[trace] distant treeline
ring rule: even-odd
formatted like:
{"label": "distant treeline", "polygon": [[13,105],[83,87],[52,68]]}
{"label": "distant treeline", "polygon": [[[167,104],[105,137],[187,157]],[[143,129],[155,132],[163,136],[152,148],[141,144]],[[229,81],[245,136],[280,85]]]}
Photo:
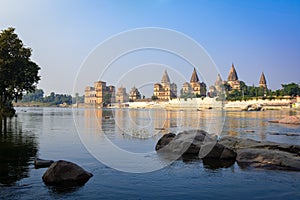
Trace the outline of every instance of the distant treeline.
{"label": "distant treeline", "polygon": [[64,94],[56,94],[53,92],[51,92],[49,96],[44,96],[44,91],[41,89],[36,89],[34,92],[26,94],[23,96],[21,102],[28,103],[28,102],[32,102],[49,103],[49,105],[56,105],[65,104],[70,105],[76,103],[82,103],[84,102],[84,98],[83,96],[79,96],[77,92],[74,98],[70,95]]}
{"label": "distant treeline", "polygon": [[247,100],[260,97],[264,99],[268,99],[271,100],[285,97],[283,96],[288,96],[293,97],[300,96],[300,89],[299,85],[295,83],[284,84],[280,85],[283,87],[281,89],[275,90],[273,91],[269,89],[265,89],[261,87],[249,86],[248,86],[243,82],[241,82],[240,90],[234,90],[228,93],[226,99],[229,100]]}

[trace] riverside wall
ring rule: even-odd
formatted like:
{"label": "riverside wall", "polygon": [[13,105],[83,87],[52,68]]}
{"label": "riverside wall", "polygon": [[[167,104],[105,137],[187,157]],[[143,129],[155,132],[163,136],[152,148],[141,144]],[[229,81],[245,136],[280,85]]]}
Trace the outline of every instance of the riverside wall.
{"label": "riverside wall", "polygon": [[255,100],[239,101],[217,101],[216,98],[211,98],[207,97],[205,98],[197,98],[179,99],[181,98],[171,100],[166,102],[134,102],[126,103],[129,108],[154,108],[177,109],[222,109],[220,108],[231,110],[241,110],[249,105],[258,104],[262,105],[265,109],[277,109],[290,108],[293,102],[292,100],[288,99],[267,100],[259,99]]}

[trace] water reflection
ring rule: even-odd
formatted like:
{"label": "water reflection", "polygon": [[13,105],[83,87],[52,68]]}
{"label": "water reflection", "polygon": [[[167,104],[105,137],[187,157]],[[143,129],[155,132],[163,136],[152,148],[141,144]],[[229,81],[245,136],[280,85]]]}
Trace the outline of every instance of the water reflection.
{"label": "water reflection", "polygon": [[84,116],[85,128],[87,129],[91,129],[106,130],[110,128],[114,127],[115,121],[114,123],[113,116],[114,115],[113,112],[115,110],[109,109],[85,109],[84,112]]}
{"label": "water reflection", "polygon": [[36,155],[38,150],[38,146],[36,138],[34,133],[27,133],[22,131],[22,127],[21,123],[19,123],[16,117],[8,121],[8,126],[7,133],[0,134],[0,183],[4,185],[11,185],[24,178],[29,176],[29,165],[33,160]]}
{"label": "water reflection", "polygon": [[99,133],[111,134],[114,130],[120,136],[133,137],[142,139],[146,139],[154,136],[158,134],[159,135],[171,132],[171,131],[175,132],[178,126],[178,122],[181,118],[179,111],[175,111],[157,110],[153,109],[149,110],[131,109],[86,109],[84,111],[85,129],[97,129]]}

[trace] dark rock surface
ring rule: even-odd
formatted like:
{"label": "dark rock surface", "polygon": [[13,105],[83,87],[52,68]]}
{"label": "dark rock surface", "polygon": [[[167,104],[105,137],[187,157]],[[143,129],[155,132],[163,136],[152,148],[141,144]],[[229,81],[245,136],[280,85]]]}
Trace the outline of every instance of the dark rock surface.
{"label": "dark rock surface", "polygon": [[232,150],[227,148],[221,144],[218,144],[216,138],[212,136],[206,132],[202,130],[190,130],[181,132],[176,135],[172,133],[167,134],[163,136],[157,143],[155,148],[158,153],[168,153],[173,154],[179,156],[184,155],[197,156],[201,158],[224,159],[235,159],[236,153]]}
{"label": "dark rock surface", "polygon": [[170,143],[171,140],[173,140],[173,138],[177,135],[173,133],[169,133],[164,135],[158,140],[158,141],[156,145],[155,150],[157,151],[161,149]]}
{"label": "dark rock surface", "polygon": [[234,150],[237,154],[236,162],[242,167],[246,167],[265,168],[270,169],[291,170],[300,171],[300,145],[294,145],[279,143],[264,141],[258,141],[251,139],[244,139],[232,137],[227,136],[221,139],[218,143],[222,144],[228,148]]}
{"label": "dark rock surface", "polygon": [[282,170],[289,170],[300,171],[300,145],[295,145],[264,141],[258,141],[247,138],[239,138],[228,136],[222,138],[218,141],[213,136],[202,130],[190,130],[181,132],[176,135],[172,133],[164,135],[158,142],[156,146],[156,151],[174,158],[185,158],[186,161],[188,156],[202,159],[204,166],[208,166],[213,168],[224,167],[229,167],[236,161],[241,168],[249,167]]}
{"label": "dark rock surface", "polygon": [[48,167],[53,163],[55,162],[52,160],[48,160],[36,158],[34,161],[34,165],[36,169],[41,168],[46,168]]}
{"label": "dark rock surface", "polygon": [[44,174],[42,178],[46,185],[59,186],[67,186],[67,187],[84,185],[93,175],[77,165],[71,162],[61,160],[58,161],[53,163]]}
{"label": "dark rock surface", "polygon": [[261,149],[242,149],[237,151],[237,160],[238,164],[242,167],[247,167],[264,168],[278,170],[292,170],[299,171],[300,169],[300,157],[294,154],[293,154],[286,152],[277,150]]}

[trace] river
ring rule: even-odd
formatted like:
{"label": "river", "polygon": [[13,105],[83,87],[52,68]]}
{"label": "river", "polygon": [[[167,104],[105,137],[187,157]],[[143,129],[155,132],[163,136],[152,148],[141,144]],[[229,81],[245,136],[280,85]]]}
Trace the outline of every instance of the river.
{"label": "river", "polygon": [[[199,160],[177,160],[170,162],[161,162],[154,150],[156,142],[164,133],[180,131],[190,129],[204,129],[221,137],[226,135],[294,144],[300,144],[300,126],[291,126],[271,123],[267,121],[281,118],[287,115],[299,115],[299,111],[291,110],[274,110],[259,112],[222,111],[210,110],[195,111],[189,110],[139,109],[95,109],[47,108],[25,108],[17,107],[17,116],[8,121],[8,132],[0,134],[0,199],[128,199],[289,199],[300,199],[300,172],[253,169],[242,169],[236,163],[226,168],[218,168],[204,164]],[[41,179],[46,168],[35,169],[33,162],[35,157],[46,159],[58,160],[62,159],[75,162],[94,175],[84,186],[67,190],[46,186]]]}

